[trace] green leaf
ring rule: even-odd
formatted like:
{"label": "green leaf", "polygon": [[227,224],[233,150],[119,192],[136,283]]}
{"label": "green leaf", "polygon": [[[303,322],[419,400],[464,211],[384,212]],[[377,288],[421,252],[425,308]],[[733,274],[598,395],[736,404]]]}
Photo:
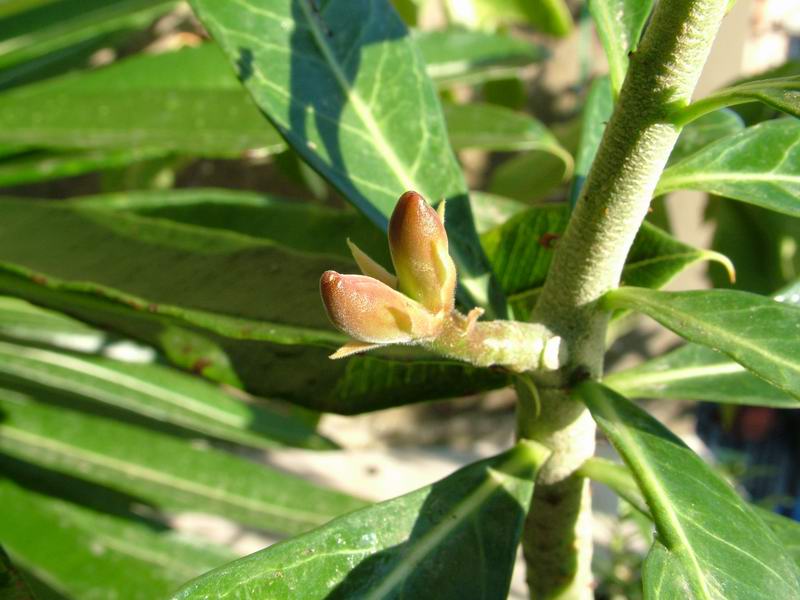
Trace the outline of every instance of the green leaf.
{"label": "green leaf", "polygon": [[[526,314],[533,305],[543,284],[552,259],[553,247],[564,230],[569,216],[569,209],[564,205],[547,205],[532,208],[515,216],[503,225],[489,231],[482,236],[484,247],[501,284],[519,314]],[[686,245],[657,228],[645,223],[636,238],[630,252],[622,276],[625,283],[651,287],[659,287],[665,284],[676,274],[689,265],[700,260],[724,260],[718,255]]]}
{"label": "green leaf", "polygon": [[723,107],[757,101],[777,110],[800,118],[800,76],[789,76],[776,78],[752,80],[725,88],[694,102],[679,111],[678,116],[680,123],[687,123],[694,120],[703,115]]}
{"label": "green leaf", "polygon": [[346,515],[302,536],[283,542],[204,575],[186,586],[173,597],[185,600],[214,597],[222,593],[231,598],[294,598],[301,589],[303,598],[439,598],[443,599],[477,597],[500,600],[506,598],[524,519],[531,497],[535,472],[547,456],[547,450],[526,440],[504,454],[467,466],[441,481],[408,494]]}
{"label": "green leaf", "polygon": [[112,341],[111,336],[104,332],[56,312],[44,310],[20,299],[0,296],[0,338],[85,352],[96,352]]}
{"label": "green leaf", "polygon": [[231,73],[219,48],[211,43],[200,47],[158,55],[140,55],[99,70],[80,73],[21,88],[0,96],[0,143],[53,148],[114,150],[131,147],[144,148],[147,152],[174,151],[203,156],[239,157],[244,152],[265,154],[282,150],[285,146],[279,135],[265,120]]}
{"label": "green leaf", "polygon": [[459,270],[461,295],[470,303],[490,307],[495,315],[504,315],[505,303],[500,292],[492,287],[489,266],[481,250],[470,209],[466,185],[448,141],[436,91],[428,77],[420,55],[401,20],[387,0],[324,4],[318,12],[308,2],[224,3],[208,0],[194,0],[192,4],[203,23],[221,46],[256,103],[290,145],[307,162],[384,231],[398,197],[406,190],[415,190],[432,202],[448,199],[448,230],[451,252]]}
{"label": "green leaf", "polygon": [[691,399],[731,404],[737,404],[783,408],[800,408],[800,404],[797,399],[755,376],[739,364],[707,347],[690,344],[635,367],[606,377],[604,383],[627,397]]}
{"label": "green leaf", "polygon": [[55,0],[42,5],[28,4],[10,12],[0,13],[0,88],[20,83],[64,67],[76,58],[85,62],[91,53],[110,41],[109,35],[140,30],[177,3],[172,0],[88,0],[78,3],[67,0]]}
{"label": "green leaf", "polygon": [[[580,475],[591,479],[607,486],[648,518],[653,520],[645,503],[637,483],[628,467],[599,457],[591,457],[577,470]],[[749,509],[767,525],[781,544],[788,556],[792,558],[796,566],[800,567],[800,523],[765,509],[757,505],[749,504]]]}
{"label": "green leaf", "polygon": [[501,32],[474,31],[457,27],[451,27],[438,31],[415,32],[413,38],[426,63],[428,75],[440,86],[459,84],[476,84],[516,76],[521,68],[543,60],[547,54],[545,48]]}
{"label": "green leaf", "polygon": [[502,225],[515,215],[525,211],[529,208],[526,204],[501,196],[479,191],[476,191],[471,193],[471,198],[477,231],[482,235],[492,229]]}
{"label": "green leaf", "polygon": [[11,561],[4,549],[0,545],[0,596],[6,600],[36,600],[28,587],[28,586]]}
{"label": "green leaf", "polygon": [[444,110],[451,144],[455,150],[474,148],[496,151],[541,150],[558,156],[565,164],[565,169],[571,169],[572,157],[559,143],[549,130],[539,121],[528,115],[496,105],[481,103],[461,104],[445,103]]}
{"label": "green leaf", "polygon": [[276,196],[243,191],[207,188],[189,188],[157,191],[128,191],[121,193],[95,195],[71,200],[72,205],[88,208],[121,211],[214,229],[221,229],[276,242],[287,248],[310,253],[326,254],[350,260],[351,254],[346,242],[348,237],[372,257],[388,267],[391,263],[386,236],[362,215],[354,210],[340,210],[314,204],[288,200]]}
{"label": "green leaf", "polygon": [[[363,502],[347,495],[317,487],[300,478],[209,448],[154,431],[68,409],[68,403],[53,390],[30,389],[25,394],[0,387],[0,411],[4,415],[0,427],[0,451],[18,459],[108,487],[136,498],[141,502],[168,511],[198,511],[221,515],[249,525],[281,533],[294,534],[319,525],[344,512],[363,506]],[[51,406],[33,399],[61,403]]]}
{"label": "green leaf", "polygon": [[[753,125],[763,121],[778,117],[780,113],[772,108],[760,102],[751,102],[744,104],[734,105],[733,110],[741,116],[747,126]],[[800,76],[800,60],[789,60],[779,65],[748,77],[737,80],[731,85],[737,85],[744,84],[760,80],[796,76]]]}
{"label": "green leaf", "polygon": [[471,28],[482,28],[493,29],[510,24],[528,24],[545,33],[557,36],[566,36],[572,30],[572,21],[569,9],[564,0],[448,0],[448,9],[452,19]]}
{"label": "green leaf", "polygon": [[[689,344],[635,367],[606,376],[603,383],[624,395],[631,397],[666,398],[684,398],[724,403],[794,408],[798,407],[796,399],[746,370],[742,366],[710,348],[693,344]],[[800,305],[800,282],[780,290],[776,296],[781,302]]]}
{"label": "green leaf", "polygon": [[508,384],[506,374],[468,366],[422,353],[414,348],[396,347],[339,361],[330,361],[327,356],[346,340],[330,326],[318,294],[319,275],[327,269],[356,273],[355,264],[336,257],[293,250],[267,240],[163,220],[60,203],[4,201],[0,205],[0,293],[17,296],[158,347],[178,366],[263,396],[289,400],[319,410],[346,413],[364,412],[396,405],[467,394]]}
{"label": "green leaf", "polygon": [[654,4],[654,0],[590,0],[589,9],[609,63],[609,75],[613,91],[615,96],[619,93],[627,71],[629,60],[629,54],[637,48],[642,31]]}
{"label": "green leaf", "polygon": [[555,190],[571,176],[572,159],[567,152],[559,155],[551,151],[534,150],[525,153],[519,154],[507,160],[494,170],[488,185],[488,192],[529,204],[533,204],[553,194]]}
{"label": "green leaf", "polygon": [[759,507],[753,506],[755,514],[768,526],[775,536],[781,543],[786,552],[794,561],[796,565],[800,568],[800,524],[796,521]]}
{"label": "green leaf", "polygon": [[690,599],[749,600],[799,597],[798,570],[773,534],[726,482],[720,479],[700,458],[659,422],[618,394],[598,384],[585,382],[575,390],[587,404],[597,422],[632,471],[650,507],[657,529],[657,538],[645,562],[643,572],[645,597],[655,599],[685,598]]}
{"label": "green leaf", "polygon": [[716,141],[668,168],[663,173],[655,192],[658,195],[681,189],[697,190],[732,198],[794,216],[800,216],[800,119],[781,119],[762,123]]}
{"label": "green leaf", "polygon": [[131,148],[122,150],[110,149],[79,151],[51,152],[33,152],[0,162],[0,186],[11,186],[44,181],[126,166],[141,161],[165,156],[167,151],[160,149],[151,149]]}
{"label": "green leaf", "polygon": [[728,356],[765,380],[796,398],[800,396],[800,307],[745,292],[722,290],[679,292],[665,292],[629,287],[623,287],[607,293],[603,300],[606,307],[632,309],[646,314],[687,340],[707,346]]}
{"label": "green leaf", "polygon": [[724,198],[711,197],[706,209],[706,219],[715,225],[712,248],[728,256],[736,266],[736,281],[732,282],[716,269],[710,270],[709,276],[714,286],[736,289],[768,295],[800,275],[800,254],[797,250],[800,240],[800,219],[748,204],[737,202],[731,202]]}
{"label": "green leaf", "polygon": [[580,139],[575,161],[575,167],[574,178],[570,190],[570,203],[573,208],[577,201],[581,189],[593,162],[607,123],[610,119],[613,111],[613,97],[609,77],[600,77],[592,83],[586,98],[581,118],[581,128]]}
{"label": "green leaf", "polygon": [[737,133],[744,129],[743,121],[734,111],[727,109],[721,109],[704,115],[683,128],[679,137],[670,155],[668,165],[673,164],[699,151],[713,142],[723,137]]}
{"label": "green leaf", "polygon": [[[4,507],[0,514],[0,537],[19,565],[37,576],[56,592],[70,598],[114,598],[120,600],[148,600],[165,596],[188,579],[233,559],[233,554],[224,549],[181,537],[169,530],[157,530],[140,522],[96,511],[30,490],[5,478],[0,478],[0,501]],[[16,597],[2,595],[10,600]]]}
{"label": "green leaf", "polygon": [[0,379],[42,386],[55,392],[63,392],[145,416],[158,422],[169,423],[221,439],[252,446],[266,448],[287,445],[318,449],[329,449],[336,446],[301,422],[254,404],[247,404],[226,394],[219,388],[202,380],[159,365],[128,363],[99,357],[83,356],[0,342]]}

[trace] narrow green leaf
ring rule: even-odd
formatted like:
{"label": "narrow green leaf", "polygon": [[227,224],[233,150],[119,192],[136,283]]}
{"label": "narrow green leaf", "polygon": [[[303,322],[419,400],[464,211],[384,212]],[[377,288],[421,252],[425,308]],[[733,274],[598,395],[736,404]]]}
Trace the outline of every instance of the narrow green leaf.
{"label": "narrow green leaf", "polygon": [[355,273],[355,263],[332,256],[299,252],[268,241],[239,234],[95,208],[73,207],[61,203],[2,201],[0,205],[0,293],[17,296],[158,347],[177,365],[215,380],[242,387],[258,395],[289,400],[319,410],[346,413],[363,412],[401,404],[473,393],[506,385],[508,376],[428,355],[412,348],[399,347],[338,361],[326,357],[346,339],[331,327],[318,295],[319,275],[327,269]]}
{"label": "narrow green leaf", "polygon": [[0,186],[11,186],[38,182],[79,175],[95,171],[99,171],[127,166],[139,162],[168,155],[166,150],[158,149],[129,148],[120,150],[110,149],[80,151],[48,152],[34,152],[0,162]]}
{"label": "narrow green leaf", "polygon": [[800,215],[800,120],[788,118],[765,122],[719,140],[664,170],[655,193],[659,195],[680,189],[693,189],[735,199],[794,216]]}
{"label": "narrow green leaf", "polygon": [[581,189],[593,162],[607,123],[610,119],[613,111],[613,97],[609,77],[600,77],[592,83],[586,98],[581,118],[581,128],[580,139],[575,161],[575,170],[569,196],[571,206],[575,206]]}
{"label": "narrow green leaf", "polygon": [[[70,410],[63,406],[52,406],[36,401],[28,394],[0,388],[0,411],[4,415],[0,427],[0,450],[13,457],[102,485],[138,498],[144,503],[169,511],[196,511],[217,514],[257,527],[281,533],[293,534],[321,524],[344,512],[363,506],[363,501],[312,485],[301,478],[259,465],[220,451],[194,445],[188,441],[112,420]],[[60,400],[54,391],[37,389],[28,392],[43,400]]]}
{"label": "narrow green leaf", "polygon": [[703,115],[723,107],[757,101],[782,112],[787,113],[796,117],[800,117],[800,76],[790,76],[768,79],[752,80],[725,88],[694,102],[680,111],[677,115],[681,123],[687,123],[694,120]]}
{"label": "narrow green leaf", "polygon": [[336,446],[303,423],[255,404],[247,404],[226,394],[219,388],[202,380],[156,364],[134,364],[99,357],[83,356],[0,342],[0,379],[36,384],[57,392],[64,392],[136,413],[164,423],[169,423],[225,440],[247,445],[266,448],[287,445],[318,449],[329,449]]}
{"label": "narrow green leaf", "polygon": [[587,404],[595,419],[633,472],[652,512],[657,530],[657,538],[645,562],[643,573],[646,598],[659,599],[750,600],[799,597],[800,593],[797,568],[771,532],[729,485],[719,478],[700,458],[659,422],[618,394],[598,384],[585,382],[575,390]]}
{"label": "narrow green leaf", "polygon": [[44,345],[78,351],[96,352],[112,340],[109,334],[53,311],[45,310],[17,298],[0,296],[0,337],[11,340]]}
{"label": "narrow green leaf", "polygon": [[485,103],[457,104],[445,103],[444,109],[450,141],[455,150],[474,148],[496,151],[541,150],[554,154],[564,161],[566,170],[571,168],[572,158],[548,129],[539,121],[528,115],[499,106]]}
{"label": "narrow green leaf", "polygon": [[245,152],[264,154],[281,150],[286,146],[279,135],[265,120],[231,73],[219,48],[211,43],[199,47],[158,55],[138,55],[105,68],[46,81],[37,85],[23,87],[0,96],[0,143],[54,148],[114,150],[131,147],[144,148],[148,151],[176,151],[197,155],[236,157]]}
{"label": "narrow green leaf", "polygon": [[664,292],[623,286],[606,294],[604,302],[607,307],[632,309],[646,314],[687,340],[707,346],[728,356],[768,382],[796,398],[800,397],[800,307],[745,292],[722,290],[679,292]]}
{"label": "narrow green leaf", "polygon": [[[682,398],[736,404],[771,406],[782,408],[798,408],[797,399],[754,375],[724,355],[704,346],[687,344],[682,347],[630,369],[611,374],[604,378],[604,383],[624,395],[631,397],[666,398]],[[800,304],[800,282],[780,290],[776,297],[779,301],[790,304]]]}
{"label": "narrow green leaf", "polygon": [[6,600],[36,600],[28,587],[28,586],[13,564],[2,546],[0,546],[0,596]]}
{"label": "narrow green leaf", "polygon": [[688,345],[633,368],[606,376],[604,383],[620,393],[630,397],[657,398],[681,398],[732,404],[737,404],[783,408],[800,408],[798,399],[769,384],[726,356],[706,347],[693,344]]}
{"label": "narrow green leaf", "polygon": [[372,257],[388,267],[391,263],[386,236],[357,211],[333,209],[314,204],[289,200],[274,196],[243,191],[207,188],[187,188],[170,190],[136,191],[88,196],[71,200],[70,205],[89,208],[122,211],[215,229],[221,229],[276,242],[285,247],[304,252],[326,254],[350,260],[352,255],[346,242],[348,237]]}
{"label": "narrow green leaf", "polygon": [[[753,125],[764,121],[778,117],[780,113],[771,107],[760,102],[751,102],[744,104],[739,104],[732,107],[734,111],[740,115],[747,126]],[[742,78],[732,83],[732,85],[739,85],[761,80],[796,76],[800,76],[800,60],[789,60],[779,65],[768,69],[745,78]]]}
{"label": "narrow green leaf", "polygon": [[[70,598],[114,598],[120,600],[149,600],[166,596],[188,579],[233,559],[232,553],[225,549],[182,538],[169,530],[159,531],[139,522],[99,512],[27,489],[5,478],[0,478],[0,537],[19,565],[37,576],[56,592]],[[13,600],[14,596],[2,595],[4,599]]]}
{"label": "narrow green leaf", "polygon": [[727,109],[722,109],[706,114],[684,127],[670,155],[668,165],[673,164],[701,150],[713,142],[723,137],[737,133],[744,129],[743,121],[734,111]]}
{"label": "narrow green leaf", "polygon": [[[553,249],[569,218],[568,208],[564,205],[546,205],[532,208],[511,218],[507,223],[489,231],[482,236],[484,247],[501,284],[517,310],[524,314],[532,307],[543,284],[552,259]],[[626,283],[649,287],[660,287],[687,266],[701,260],[723,260],[719,256],[684,244],[654,226],[645,223],[634,241],[622,276]]]}
{"label": "narrow green leaf", "polygon": [[[580,467],[578,472],[582,475],[607,486],[646,516],[652,520],[637,483],[628,467],[599,457],[591,457]],[[800,568],[800,523],[765,509],[757,505],[747,505],[770,529],[781,544],[789,557],[793,559],[796,565]]]}
{"label": "narrow green leaf", "polygon": [[619,93],[627,71],[629,60],[629,53],[636,50],[642,31],[654,4],[654,0],[590,0],[589,9],[609,63],[609,75],[613,91],[615,96]]}
{"label": "narrow green leaf", "polygon": [[223,593],[229,598],[287,598],[296,596],[301,589],[303,598],[355,598],[374,599],[394,597],[452,599],[474,597],[502,600],[506,598],[524,519],[531,497],[535,472],[548,455],[545,449],[531,442],[522,442],[513,449],[496,457],[467,466],[441,481],[403,496],[353,512],[309,533],[281,543],[211,572],[188,584],[173,598],[185,600],[213,597]]}
{"label": "narrow green leaf", "polygon": [[325,4],[318,9],[306,2],[253,2],[246,0],[224,3],[207,0],[194,0],[192,4],[204,25],[223,48],[231,64],[257,104],[288,143],[307,162],[384,231],[397,199],[405,190],[415,190],[433,202],[448,199],[448,231],[451,251],[460,273],[461,293],[469,303],[491,308],[494,314],[503,315],[506,307],[501,293],[492,286],[489,266],[481,250],[470,209],[465,182],[448,141],[436,91],[425,71],[425,66],[405,26],[387,0]]}
{"label": "narrow green leaf", "polygon": [[450,27],[439,31],[415,32],[413,38],[426,63],[428,75],[440,86],[456,84],[475,84],[515,76],[521,68],[543,60],[547,54],[544,48],[502,32],[489,32],[469,30],[458,27]]}
{"label": "narrow green leaf", "polygon": [[62,68],[76,57],[85,61],[90,53],[109,42],[109,35],[126,31],[136,31],[148,25],[157,17],[166,12],[177,3],[172,0],[88,0],[78,3],[67,0],[59,0],[40,5],[34,4],[0,15],[0,88],[26,81],[58,68]]}

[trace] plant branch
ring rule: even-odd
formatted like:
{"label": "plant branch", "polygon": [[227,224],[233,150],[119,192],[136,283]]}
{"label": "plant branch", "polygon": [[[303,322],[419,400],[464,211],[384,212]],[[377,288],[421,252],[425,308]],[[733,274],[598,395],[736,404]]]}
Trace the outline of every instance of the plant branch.
{"label": "plant branch", "polygon": [[[631,55],[629,69],[616,107],[565,233],[559,241],[552,265],[532,318],[563,338],[570,351],[567,367],[552,376],[536,375],[543,411],[538,424],[521,423],[520,433],[551,447],[554,453],[539,474],[524,540],[533,599],[591,598],[591,538],[585,523],[591,519],[587,487],[575,471],[594,451],[594,426],[585,408],[565,394],[572,380],[582,377],[601,377],[608,316],[597,304],[604,293],[618,285],[627,254],[648,210],[657,183],[681,128],[672,122],[676,108],[687,106],[727,6],[727,0],[661,0],[638,50]],[[571,565],[569,572],[552,575],[536,563],[536,558],[547,555],[558,564]],[[560,418],[546,417],[549,404]],[[547,523],[536,515],[537,510],[547,513]]]}

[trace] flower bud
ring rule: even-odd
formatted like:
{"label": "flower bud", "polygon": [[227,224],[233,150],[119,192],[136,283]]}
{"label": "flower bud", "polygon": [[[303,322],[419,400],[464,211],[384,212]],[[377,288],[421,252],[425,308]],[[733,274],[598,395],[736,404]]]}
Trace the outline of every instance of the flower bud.
{"label": "flower bud", "polygon": [[380,344],[404,343],[435,336],[441,328],[441,319],[438,319],[418,303],[383,283],[370,277],[358,275],[342,275],[333,271],[326,271],[322,276],[320,283],[321,295],[330,320],[339,329],[358,341]]}
{"label": "flower bud", "polygon": [[456,280],[456,269],[448,251],[448,241],[442,217],[430,207],[423,197],[415,192],[409,191],[401,196],[393,212],[389,226],[389,244],[400,291],[419,302],[433,313],[448,312],[453,309]]}

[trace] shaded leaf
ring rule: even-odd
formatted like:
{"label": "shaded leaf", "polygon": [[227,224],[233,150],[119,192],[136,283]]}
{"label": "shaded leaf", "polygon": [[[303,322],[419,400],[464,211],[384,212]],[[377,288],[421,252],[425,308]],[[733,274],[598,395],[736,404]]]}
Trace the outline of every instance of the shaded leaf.
{"label": "shaded leaf", "polygon": [[655,192],[658,195],[681,189],[693,189],[732,198],[794,216],[800,216],[800,119],[781,119],[762,123],[716,141],[668,168],[663,173]]}
{"label": "shaded leaf", "polygon": [[800,76],[784,77],[752,80],[718,90],[710,95],[694,102],[680,111],[679,116],[681,122],[685,123],[693,120],[707,113],[723,107],[757,101],[777,110],[800,118]]}
{"label": "shaded leaf", "polygon": [[222,47],[234,69],[257,104],[288,143],[307,162],[384,231],[398,197],[406,190],[415,190],[432,202],[448,199],[448,230],[451,252],[459,270],[461,297],[490,308],[497,316],[506,312],[501,293],[492,286],[489,266],[481,250],[470,209],[465,182],[449,144],[436,92],[414,43],[401,20],[387,0],[323,4],[319,10],[306,1],[254,3],[247,0],[230,3],[196,0],[191,3],[203,23]]}
{"label": "shaded leaf", "polygon": [[477,369],[402,346],[341,361],[331,361],[326,357],[346,340],[330,326],[319,298],[318,285],[320,274],[328,269],[356,273],[355,263],[331,256],[299,252],[274,243],[239,234],[111,211],[39,202],[0,201],[0,293],[12,294],[161,348],[171,361],[186,369],[264,396],[290,400],[319,410],[352,413],[378,409],[395,405],[467,394],[507,385],[505,373]]}
{"label": "shaded leaf", "polygon": [[[482,236],[484,247],[501,284],[517,310],[524,314],[532,307],[544,282],[552,257],[554,247],[565,228],[570,213],[565,205],[546,205],[532,208],[512,218],[504,225],[491,230]],[[660,287],[688,265],[700,260],[721,260],[712,253],[685,245],[656,227],[645,223],[636,238],[630,252],[622,276],[625,283],[651,287]]]}
{"label": "shaded leaf", "polygon": [[[0,501],[4,507],[0,514],[0,536],[17,561],[47,583],[55,592],[76,598],[113,598],[121,600],[149,600],[166,595],[188,579],[232,559],[233,554],[224,549],[181,537],[169,530],[156,530],[136,521],[95,511],[72,503],[29,490],[5,478],[0,478]],[[15,596],[2,596],[11,600]]]}
{"label": "shaded leaf", "polygon": [[58,393],[66,393],[142,415],[158,422],[169,423],[225,440],[256,447],[271,447],[287,445],[318,449],[329,449],[336,446],[301,422],[254,404],[247,404],[226,394],[219,388],[202,380],[159,365],[127,363],[99,357],[83,356],[0,342],[0,379],[39,385]]}
{"label": "shaded leaf", "polygon": [[581,117],[581,131],[578,149],[576,154],[574,176],[569,195],[570,203],[573,208],[576,203],[581,189],[593,162],[607,123],[610,119],[613,111],[613,98],[611,85],[608,77],[600,77],[593,82],[588,92]]}
{"label": "shaded leaf", "polygon": [[111,42],[110,35],[136,31],[148,25],[157,17],[166,12],[177,3],[172,0],[88,0],[78,3],[67,0],[56,0],[43,3],[14,6],[0,14],[0,89],[58,71],[73,63],[85,63],[92,52]]}
{"label": "shaded leaf", "polygon": [[450,27],[443,30],[416,32],[413,38],[426,63],[428,75],[439,85],[463,84],[473,84],[515,76],[520,68],[543,60],[547,56],[544,48],[502,32],[475,31],[458,27]]}
{"label": "shaded leaf", "polygon": [[572,158],[552,134],[542,123],[531,116],[496,105],[481,103],[460,104],[446,103],[444,109],[450,141],[455,150],[474,148],[496,151],[541,150],[557,155],[565,164],[565,169],[571,168]]}
{"label": "shaded leaf", "polygon": [[23,578],[12,563],[4,549],[0,546],[0,596],[7,600],[35,600],[34,597]]}
{"label": "shaded leaf", "polygon": [[[32,396],[0,387],[0,411],[4,415],[0,425],[0,450],[15,458],[112,488],[138,499],[141,503],[169,511],[196,511],[216,514],[271,531],[293,534],[321,524],[339,514],[362,506],[363,502],[347,495],[323,489],[294,476],[215,450],[146,429],[68,409],[63,401],[59,407],[34,401]],[[58,401],[60,397],[53,390],[29,390],[37,399]]]}
{"label": "shaded leaf", "polygon": [[745,292],[722,290],[679,292],[665,292],[629,287],[623,287],[607,293],[603,300],[606,307],[632,309],[646,314],[687,340],[707,346],[728,356],[768,382],[796,398],[800,397],[800,307]]}
{"label": "shaded leaf", "polygon": [[629,60],[629,53],[636,50],[642,31],[654,4],[653,0],[591,0],[588,5],[609,64],[609,75],[613,91],[615,96],[619,93],[627,71]]}
{"label": "shaded leaf", "polygon": [[516,155],[502,163],[492,174],[488,186],[489,192],[530,204],[537,202],[553,194],[555,190],[571,177],[572,163],[571,156],[565,152],[559,155],[552,151],[533,150]]}
{"label": "shaded leaf", "polygon": [[700,458],[659,422],[618,394],[598,384],[586,382],[575,390],[587,404],[595,419],[633,472],[651,510],[657,529],[657,537],[645,562],[643,572],[645,598],[661,599],[688,598],[730,600],[749,600],[797,597],[800,593],[797,569],[773,534],[726,482],[720,479]]}
{"label": "shaded leaf", "polygon": [[445,599],[472,597],[505,599],[527,508],[530,502],[535,472],[547,456],[547,450],[531,442],[522,442],[513,449],[496,457],[467,466],[441,481],[408,494],[346,515],[302,536],[283,542],[211,572],[190,583],[175,595],[176,599],[208,598],[224,592],[230,598],[268,597],[273,598],[294,597],[300,592],[304,598],[345,598],[432,597]]}

